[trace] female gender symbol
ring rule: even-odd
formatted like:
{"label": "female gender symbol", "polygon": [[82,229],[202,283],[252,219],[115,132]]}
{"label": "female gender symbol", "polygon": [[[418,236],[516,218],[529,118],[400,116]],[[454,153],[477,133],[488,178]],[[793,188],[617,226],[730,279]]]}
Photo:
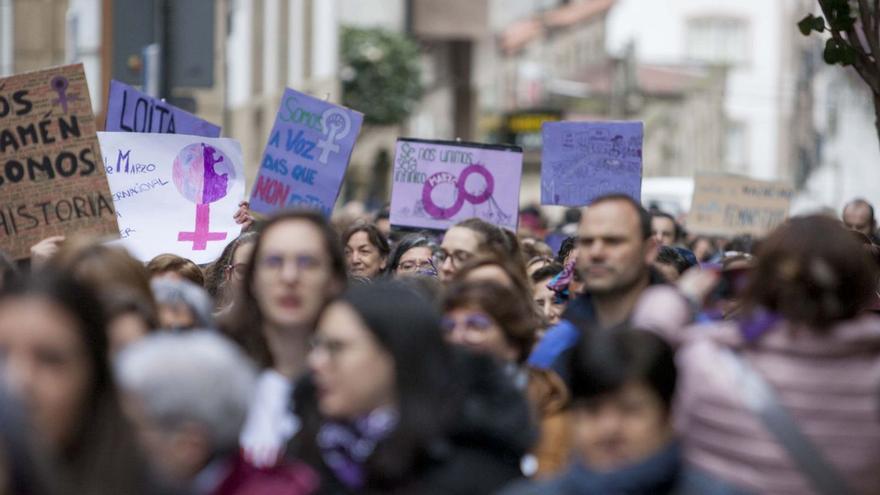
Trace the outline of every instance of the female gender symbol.
{"label": "female gender symbol", "polygon": [[351,118],[341,109],[334,107],[325,111],[322,115],[322,120],[326,139],[319,140],[316,147],[322,151],[318,159],[323,164],[327,164],[331,152],[336,153],[340,152],[340,145],[336,143],[349,135],[351,128]]}
{"label": "female gender symbol", "polygon": [[[475,205],[481,204],[491,199],[494,192],[494,177],[482,164],[471,164],[463,170],[458,178],[447,172],[440,172],[433,175],[425,181],[422,193],[422,201],[425,211],[435,219],[449,219],[456,215],[462,207],[465,201]],[[435,188],[442,184],[454,184],[455,199],[452,205],[446,208],[439,206],[434,202],[432,194]],[[467,190],[466,184],[468,178],[474,174],[482,176],[485,182],[485,188],[480,193],[472,193]]]}
{"label": "female gender symbol", "polygon": [[177,189],[183,197],[196,204],[195,230],[191,232],[179,232],[178,241],[182,242],[193,241],[193,250],[205,250],[209,241],[226,240],[227,232],[210,232],[209,205],[225,197],[235,176],[231,160],[221,151],[205,143],[193,143],[183,148],[178,154],[173,163],[173,181]]}
{"label": "female gender symbol", "polygon": [[79,99],[78,94],[67,94],[67,89],[69,85],[69,80],[65,77],[60,75],[53,78],[50,82],[50,87],[58,93],[58,98],[52,101],[55,103],[61,104],[63,113],[68,114],[68,103]]}

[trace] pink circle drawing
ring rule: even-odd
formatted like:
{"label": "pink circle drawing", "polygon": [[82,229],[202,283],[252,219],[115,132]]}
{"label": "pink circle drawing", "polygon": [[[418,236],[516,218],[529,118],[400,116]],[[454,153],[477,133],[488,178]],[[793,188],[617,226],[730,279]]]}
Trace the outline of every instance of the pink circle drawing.
{"label": "pink circle drawing", "polygon": [[[481,204],[491,198],[494,191],[494,178],[488,170],[482,164],[472,164],[463,170],[458,180],[459,194],[467,201],[473,204]],[[486,183],[485,189],[480,194],[472,194],[466,190],[466,181],[473,173],[483,177]]]}
{"label": "pink circle drawing", "polygon": [[[422,194],[422,200],[425,211],[432,217],[438,219],[449,219],[459,212],[464,202],[464,198],[460,192],[460,187],[456,182],[456,177],[448,172],[439,172],[428,178],[424,183]],[[452,184],[455,188],[455,201],[451,206],[444,208],[436,204],[433,199],[432,194],[435,188],[443,184]]]}
{"label": "pink circle drawing", "polygon": [[219,201],[227,195],[235,177],[235,172],[231,159],[221,151],[205,143],[193,143],[183,148],[174,159],[172,170],[172,179],[179,193],[188,200],[196,204],[195,230],[190,232],[179,232],[178,241],[193,241],[193,250],[206,250],[208,241],[226,240],[227,232],[210,232],[210,204]]}
{"label": "pink circle drawing", "polygon": [[[482,164],[471,164],[463,170],[459,177],[447,172],[439,172],[429,177],[424,183],[422,194],[422,202],[425,210],[432,218],[445,220],[454,217],[461,209],[465,201],[477,205],[490,200],[494,192],[494,177]],[[452,205],[444,208],[436,204],[432,195],[435,188],[444,184],[453,184],[455,193],[455,199]],[[486,184],[484,191],[476,193],[469,192],[466,187],[467,178],[475,174],[482,176]]]}

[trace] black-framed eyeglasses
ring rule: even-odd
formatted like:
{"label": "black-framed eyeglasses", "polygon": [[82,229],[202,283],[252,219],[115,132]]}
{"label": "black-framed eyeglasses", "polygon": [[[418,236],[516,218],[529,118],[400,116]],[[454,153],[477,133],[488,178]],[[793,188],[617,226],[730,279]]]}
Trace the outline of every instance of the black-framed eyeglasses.
{"label": "black-framed eyeglasses", "polygon": [[441,264],[445,262],[447,258],[451,258],[453,265],[458,266],[465,263],[469,260],[474,257],[474,254],[463,250],[456,250],[451,253],[442,248],[435,254],[438,264]]}

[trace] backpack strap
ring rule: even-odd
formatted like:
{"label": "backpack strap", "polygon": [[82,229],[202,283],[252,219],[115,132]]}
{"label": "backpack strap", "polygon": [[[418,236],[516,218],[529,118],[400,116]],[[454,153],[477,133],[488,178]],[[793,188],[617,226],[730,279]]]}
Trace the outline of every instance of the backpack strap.
{"label": "backpack strap", "polygon": [[783,447],[802,475],[809,480],[813,488],[821,495],[847,495],[853,493],[841,475],[827,460],[797,425],[792,417],[780,402],[777,394],[761,374],[741,355],[729,349],[725,354],[730,364],[734,369],[742,391],[745,404],[751,412],[759,418],[767,429]]}

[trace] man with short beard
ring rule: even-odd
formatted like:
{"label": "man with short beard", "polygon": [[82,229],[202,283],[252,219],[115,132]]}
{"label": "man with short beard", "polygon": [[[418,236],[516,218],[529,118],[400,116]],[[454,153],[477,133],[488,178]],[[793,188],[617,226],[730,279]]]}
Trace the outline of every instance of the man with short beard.
{"label": "man with short beard", "polygon": [[598,198],[584,211],[578,229],[576,266],[584,281],[584,292],[570,302],[560,322],[549,330],[530,356],[528,363],[533,370],[529,386],[529,394],[543,416],[542,427],[542,440],[536,452],[539,462],[539,471],[542,475],[553,473],[565,464],[568,450],[568,438],[566,421],[560,413],[566,405],[571,374],[568,365],[569,355],[584,331],[610,331],[626,324],[642,292],[652,284],[663,283],[663,279],[652,267],[658,248],[656,239],[652,237],[651,216],[641,205],[628,196],[615,194]]}

